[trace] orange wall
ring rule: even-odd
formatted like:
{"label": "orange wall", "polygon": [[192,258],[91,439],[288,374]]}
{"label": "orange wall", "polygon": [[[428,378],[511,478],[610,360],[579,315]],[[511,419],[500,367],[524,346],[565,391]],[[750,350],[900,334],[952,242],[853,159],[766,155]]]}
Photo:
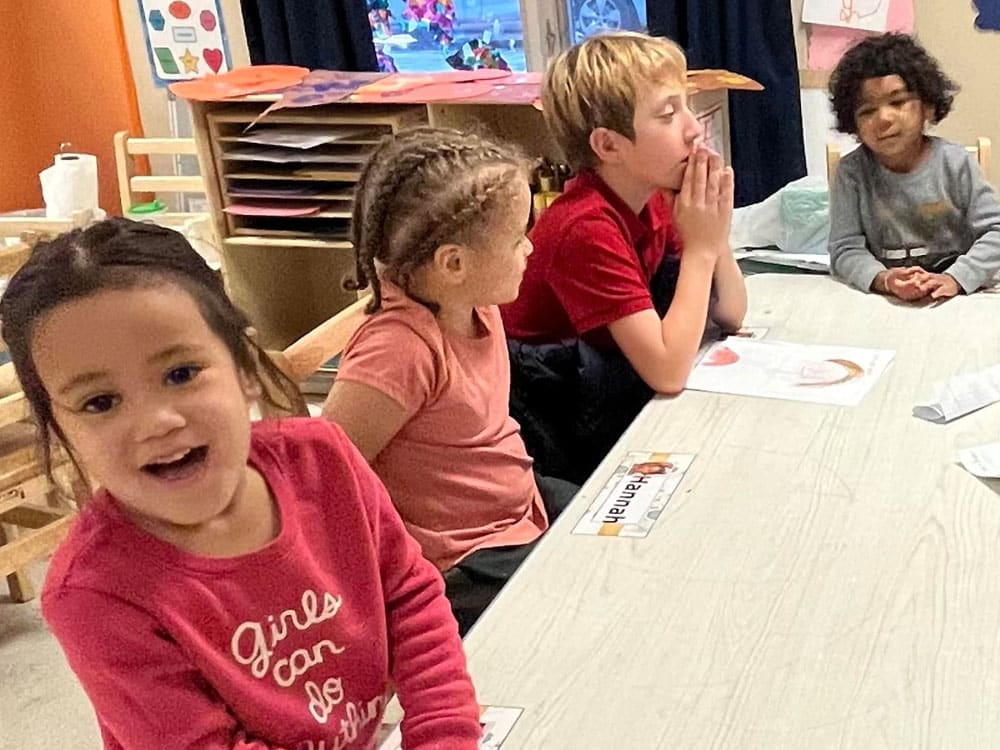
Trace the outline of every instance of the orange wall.
{"label": "orange wall", "polygon": [[133,81],[124,56],[116,0],[28,0],[20,2],[0,0],[0,70],[4,71],[0,81],[0,211],[44,206],[37,174],[49,164],[62,141],[72,142],[74,149],[98,156],[100,206],[111,213],[120,213],[112,145],[114,132],[128,128],[138,133],[138,118]]}

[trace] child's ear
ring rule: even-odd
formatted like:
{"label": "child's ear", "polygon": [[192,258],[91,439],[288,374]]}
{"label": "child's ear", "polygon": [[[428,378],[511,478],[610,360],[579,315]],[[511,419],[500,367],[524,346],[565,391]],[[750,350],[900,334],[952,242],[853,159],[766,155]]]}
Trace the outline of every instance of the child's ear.
{"label": "child's ear", "polygon": [[923,112],[923,116],[925,124],[934,124],[935,120],[936,109],[933,104],[922,103]]}
{"label": "child's ear", "polygon": [[449,280],[460,282],[464,279],[467,268],[467,264],[465,256],[466,248],[461,245],[451,243],[440,245],[434,253],[432,264],[435,270]]}
{"label": "child's ear", "polygon": [[624,136],[608,128],[600,127],[594,129],[591,133],[589,141],[592,150],[600,162],[615,162],[620,159],[622,146],[621,140]]}
{"label": "child's ear", "polygon": [[254,402],[258,400],[262,397],[263,393],[262,387],[259,379],[239,369],[239,377],[242,390],[246,399],[250,402]]}

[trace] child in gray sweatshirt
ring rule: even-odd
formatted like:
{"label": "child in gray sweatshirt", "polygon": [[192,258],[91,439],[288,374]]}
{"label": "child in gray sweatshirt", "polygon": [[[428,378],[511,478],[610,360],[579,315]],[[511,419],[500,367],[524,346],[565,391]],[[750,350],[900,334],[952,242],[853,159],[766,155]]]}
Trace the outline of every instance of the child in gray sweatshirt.
{"label": "child in gray sweatshirt", "polygon": [[830,91],[839,131],[856,135],[863,145],[839,161],[831,194],[831,233],[829,247],[832,273],[859,289],[893,295],[903,300],[944,299],[960,293],[973,293],[1000,271],[1000,204],[974,158],[962,146],[925,135],[925,125],[940,122],[949,112],[958,87],[944,75],[933,58],[908,35],[888,34],[865,39],[846,53],[831,76]]}

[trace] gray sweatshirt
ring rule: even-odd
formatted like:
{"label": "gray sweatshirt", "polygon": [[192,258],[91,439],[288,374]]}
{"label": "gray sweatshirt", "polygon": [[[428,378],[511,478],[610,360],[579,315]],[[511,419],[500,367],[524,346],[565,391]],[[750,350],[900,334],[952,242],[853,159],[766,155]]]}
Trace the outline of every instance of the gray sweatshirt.
{"label": "gray sweatshirt", "polygon": [[867,292],[878,272],[890,267],[918,265],[929,270],[943,270],[935,266],[949,256],[959,256],[947,270],[967,294],[977,290],[1000,270],[1000,204],[973,157],[962,146],[932,136],[930,153],[926,161],[911,173],[897,174],[883,167],[864,145],[842,158],[837,168],[831,196],[831,231],[829,247],[832,274]]}

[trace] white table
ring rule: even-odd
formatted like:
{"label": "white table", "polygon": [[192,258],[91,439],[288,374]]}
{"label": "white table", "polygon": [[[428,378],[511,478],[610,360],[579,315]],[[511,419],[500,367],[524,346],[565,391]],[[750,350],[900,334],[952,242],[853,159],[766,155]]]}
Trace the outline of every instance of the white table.
{"label": "white table", "polygon": [[[1000,439],[1000,404],[941,427],[911,417],[911,409],[936,378],[1000,363],[1000,296],[957,298],[935,308],[912,309],[846,288],[825,276],[761,275],[747,279],[751,302],[747,325],[768,326],[770,339],[896,349],[896,361],[858,408],[847,408],[691,392],[650,403],[467,639],[466,647],[481,703],[525,708],[504,749],[647,750],[654,748],[1000,748],[1000,487],[979,481],[952,462],[958,448]],[[697,453],[695,462],[647,539],[572,536],[570,532],[627,448]]]}

